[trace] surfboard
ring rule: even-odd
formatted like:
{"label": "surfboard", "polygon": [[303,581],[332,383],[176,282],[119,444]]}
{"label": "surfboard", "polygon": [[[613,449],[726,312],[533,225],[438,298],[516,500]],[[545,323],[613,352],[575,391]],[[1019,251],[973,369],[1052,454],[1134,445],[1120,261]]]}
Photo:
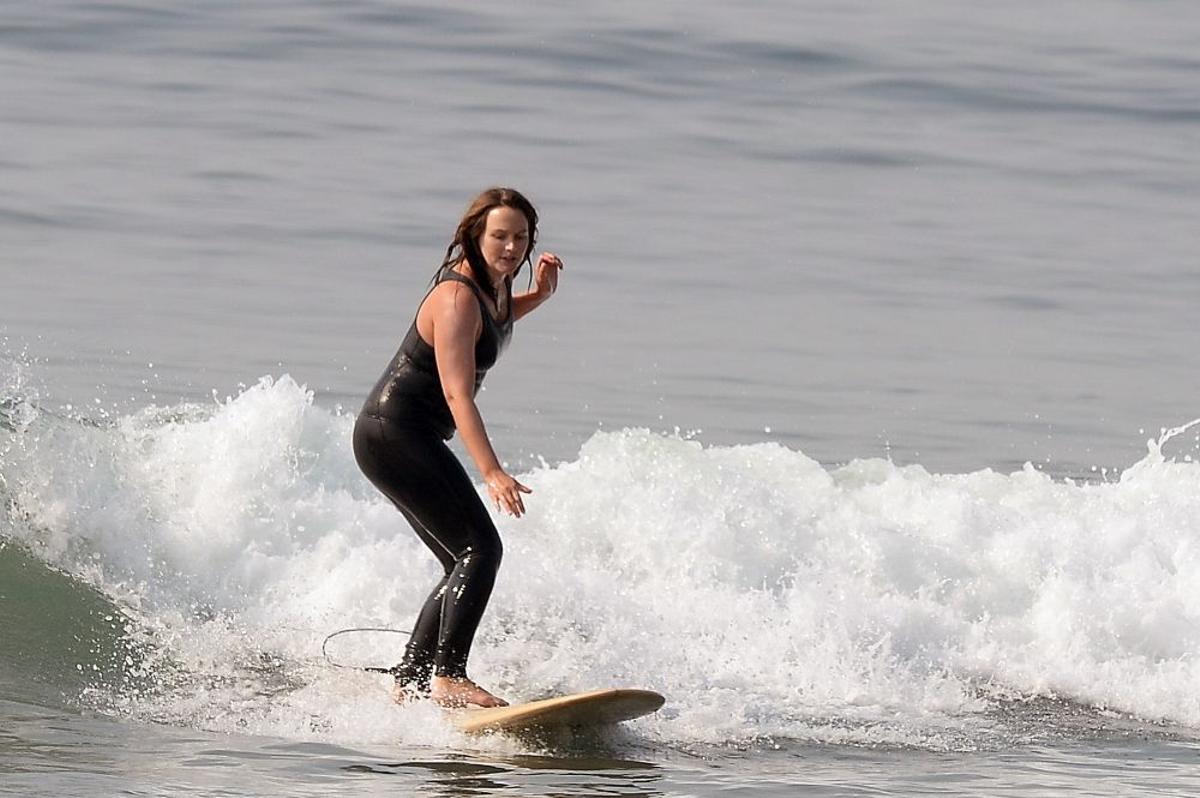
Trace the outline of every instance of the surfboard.
{"label": "surfboard", "polygon": [[525,703],[493,708],[469,708],[457,711],[453,717],[455,725],[460,731],[471,734],[565,727],[582,727],[608,725],[650,714],[658,710],[665,702],[665,697],[654,691],[639,689],[619,688],[598,690],[549,698]]}

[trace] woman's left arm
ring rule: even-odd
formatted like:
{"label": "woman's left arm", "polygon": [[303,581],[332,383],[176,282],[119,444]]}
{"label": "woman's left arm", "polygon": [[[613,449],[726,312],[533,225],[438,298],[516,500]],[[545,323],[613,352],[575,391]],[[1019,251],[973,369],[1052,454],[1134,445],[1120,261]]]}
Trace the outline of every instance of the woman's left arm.
{"label": "woman's left arm", "polygon": [[563,262],[557,255],[544,251],[539,257],[534,269],[534,288],[530,292],[512,297],[513,304],[512,311],[514,319],[520,319],[539,306],[553,295],[557,287],[559,273],[563,268]]}

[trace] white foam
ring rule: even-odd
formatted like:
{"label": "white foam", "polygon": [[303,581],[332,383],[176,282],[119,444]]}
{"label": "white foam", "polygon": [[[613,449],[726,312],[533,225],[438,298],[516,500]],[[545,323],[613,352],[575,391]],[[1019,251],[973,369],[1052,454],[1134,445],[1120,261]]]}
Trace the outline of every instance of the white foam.
{"label": "white foam", "polygon": [[[716,447],[640,429],[596,434],[572,461],[521,476],[534,490],[524,519],[496,518],[506,545],[505,561],[471,661],[479,680],[514,698],[613,685],[654,687],[671,699],[659,717],[638,726],[640,733],[666,742],[719,743],[767,736],[911,742],[972,725],[1000,694],[1065,697],[1078,702],[1200,727],[1200,465],[1164,458],[1160,440],[1116,482],[1074,485],[1034,470],[942,475],[868,459],[830,470],[779,445]],[[436,577],[435,562],[396,513],[358,473],[349,446],[352,418],[316,407],[307,391],[287,377],[263,381],[223,404],[152,409],[101,427],[38,416],[7,443],[2,476],[27,521],[18,533],[48,561],[91,580],[139,611],[188,677],[168,698],[126,700],[127,711],[213,728],[358,741],[440,742],[453,733],[417,708],[396,709],[385,701],[383,678],[325,668],[318,656],[323,635],[345,625],[407,625]],[[399,652],[385,643],[375,658],[389,665]],[[264,651],[287,666],[254,664]]]}

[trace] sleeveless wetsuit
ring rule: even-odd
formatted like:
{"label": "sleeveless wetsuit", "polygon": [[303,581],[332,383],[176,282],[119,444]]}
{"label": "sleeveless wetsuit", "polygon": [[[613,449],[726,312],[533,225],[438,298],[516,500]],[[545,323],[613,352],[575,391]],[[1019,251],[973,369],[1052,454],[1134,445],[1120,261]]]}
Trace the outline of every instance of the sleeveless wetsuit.
{"label": "sleeveless wetsuit", "polygon": [[[365,402],[355,424],[353,443],[356,460],[366,476],[400,511],[443,566],[444,575],[427,598],[417,618],[402,661],[392,671],[398,681],[428,690],[430,675],[465,677],[470,646],[491,592],[502,555],[501,540],[468,475],[444,441],[453,435],[455,427],[438,375],[434,350],[419,334],[415,318],[398,351]],[[512,335],[511,294],[505,322],[495,322],[476,282],[452,270],[444,270],[436,283],[454,279],[475,291],[484,325],[475,347],[475,393]]]}

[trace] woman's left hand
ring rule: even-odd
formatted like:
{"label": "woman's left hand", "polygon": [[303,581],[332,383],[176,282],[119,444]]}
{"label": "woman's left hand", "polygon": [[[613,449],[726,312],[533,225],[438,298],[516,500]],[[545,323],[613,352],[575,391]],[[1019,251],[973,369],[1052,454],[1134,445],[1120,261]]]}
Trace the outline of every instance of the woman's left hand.
{"label": "woman's left hand", "polygon": [[556,255],[549,252],[544,252],[540,254],[534,269],[534,281],[536,293],[544,297],[548,297],[554,293],[557,288],[559,273],[563,268],[563,261]]}
{"label": "woman's left hand", "polygon": [[521,493],[529,494],[533,491],[519,482],[500,468],[497,468],[485,475],[485,483],[487,490],[497,509],[502,509],[512,515],[519,518],[525,511]]}

